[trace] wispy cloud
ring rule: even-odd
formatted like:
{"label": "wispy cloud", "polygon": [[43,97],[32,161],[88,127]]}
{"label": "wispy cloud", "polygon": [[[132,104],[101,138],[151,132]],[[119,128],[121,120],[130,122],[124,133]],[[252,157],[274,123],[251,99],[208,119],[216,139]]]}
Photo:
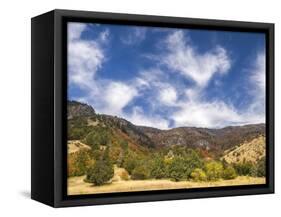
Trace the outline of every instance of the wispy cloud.
{"label": "wispy cloud", "polygon": [[[93,40],[85,40],[81,39],[81,34],[87,29],[87,25],[79,23],[68,23],[68,64],[69,82],[79,86],[81,89],[85,89],[87,90],[92,89],[95,80],[95,76],[98,70],[102,65],[105,60],[104,52],[101,46],[98,42],[101,39]],[[100,35],[103,39],[101,40],[106,40],[103,31]]]}
{"label": "wispy cloud", "polygon": [[133,86],[131,86],[123,82],[109,82],[103,94],[102,95],[102,99],[99,99],[105,102],[105,105],[103,111],[114,115],[121,115],[123,114],[123,110],[133,99],[135,97],[139,94],[138,93],[137,89]]}
{"label": "wispy cloud", "polygon": [[[232,125],[237,125],[264,122],[264,113],[260,111],[264,108],[264,88],[265,82],[264,55],[259,54],[255,63],[252,71],[249,76],[252,81],[253,89],[254,89],[252,102],[243,110],[239,110],[230,103],[219,99],[208,100],[205,96],[209,82],[214,79],[215,74],[223,75],[228,73],[231,67],[231,61],[228,53],[222,46],[218,45],[214,48],[204,53],[197,52],[190,38],[184,36],[183,31],[177,31],[170,34],[165,41],[168,52],[158,57],[159,61],[173,71],[182,75],[189,81],[193,81],[193,85],[187,86],[184,91],[185,97],[180,100],[177,100],[176,86],[171,93],[169,88],[165,89],[159,96],[165,106],[169,105],[173,105],[176,109],[171,113],[170,117],[173,122],[175,127],[182,126],[191,126],[217,128]],[[167,104],[166,99],[170,99],[171,103]],[[166,94],[168,98],[162,98],[163,94]]]}
{"label": "wispy cloud", "polygon": [[[159,61],[175,73],[182,75],[185,80],[192,82],[183,91],[184,96],[181,100],[177,100],[177,95],[176,88],[172,87],[164,90],[159,94],[163,104],[167,105],[173,105],[176,109],[172,112],[170,117],[176,127],[181,126],[212,127],[220,127],[235,123],[241,122],[241,118],[237,112],[233,107],[218,99],[210,101],[205,99],[205,91],[209,83],[214,77],[217,74],[223,75],[228,73],[231,66],[231,61],[227,51],[222,46],[218,45],[212,49],[203,53],[199,53],[188,36],[185,36],[184,32],[179,30],[168,35],[164,42],[164,43],[168,52],[160,56]],[[167,104],[167,99],[169,103]]]}
{"label": "wispy cloud", "polygon": [[265,77],[266,73],[265,64],[265,55],[264,51],[259,51],[257,54],[255,59],[249,69],[250,74],[249,78],[250,82],[250,89],[249,91],[252,97],[252,99],[248,107],[247,112],[247,118],[252,122],[265,122]]}
{"label": "wispy cloud", "polygon": [[83,23],[70,23],[68,26],[68,41],[76,40],[80,38],[82,33],[87,27],[87,25]]}
{"label": "wispy cloud", "polygon": [[[210,99],[206,96],[209,86],[212,81],[222,84],[221,78],[231,73],[232,61],[228,50],[219,44],[204,52],[199,52],[192,40],[186,32],[179,30],[168,30],[159,38],[160,50],[155,49],[150,53],[145,53],[148,57],[152,57],[150,67],[144,68],[138,64],[139,70],[130,72],[135,76],[127,80],[102,79],[102,76],[97,76],[104,64],[111,64],[105,50],[110,43],[111,29],[99,30],[96,38],[83,39],[83,33],[87,31],[89,26],[77,23],[70,23],[68,30],[68,60],[69,84],[83,90],[77,99],[93,105],[98,112],[123,117],[136,124],[166,129],[170,127],[189,126],[216,128],[233,125],[265,122],[265,57],[264,52],[259,52],[255,60],[250,64],[247,75],[251,85],[251,99],[243,109],[237,108],[231,103],[231,99],[227,101],[218,97]],[[150,34],[146,28],[137,27],[131,29],[126,40],[121,39],[124,46],[140,43]],[[218,89],[223,85],[217,85]],[[145,54],[140,52],[140,56]]]}
{"label": "wispy cloud", "polygon": [[213,76],[217,73],[218,74],[223,74],[227,73],[231,66],[231,62],[228,54],[226,50],[222,47],[218,45],[213,49],[202,54],[198,52],[194,46],[192,46],[191,41],[186,39],[183,31],[178,30],[168,36],[166,40],[166,45],[169,53],[163,59],[163,63],[176,72],[178,72],[185,76],[189,79],[191,79],[195,82],[197,86],[205,87]]}
{"label": "wispy cloud", "polygon": [[120,38],[123,44],[124,43],[126,45],[133,45],[141,43],[145,38],[146,36],[147,28],[145,27],[132,27],[129,32],[124,35]]}
{"label": "wispy cloud", "polygon": [[133,109],[132,113],[128,114],[125,114],[124,117],[131,121],[133,123],[137,125],[155,127],[155,128],[164,129],[168,129],[169,127],[169,121],[166,119],[157,114],[150,114],[146,111],[142,111],[144,110],[140,107],[136,106]]}
{"label": "wispy cloud", "polygon": [[82,33],[87,30],[87,25],[76,23],[68,23],[68,62],[69,84],[74,85],[84,91],[83,95],[76,98],[78,100],[86,102],[95,106],[95,109],[102,113],[123,116],[123,108],[138,94],[136,89],[133,86],[126,83],[125,82],[101,79],[98,79],[96,75],[106,60],[106,56],[104,46],[107,46],[110,31],[107,29],[99,33],[96,39],[88,39],[86,40],[81,38]]}

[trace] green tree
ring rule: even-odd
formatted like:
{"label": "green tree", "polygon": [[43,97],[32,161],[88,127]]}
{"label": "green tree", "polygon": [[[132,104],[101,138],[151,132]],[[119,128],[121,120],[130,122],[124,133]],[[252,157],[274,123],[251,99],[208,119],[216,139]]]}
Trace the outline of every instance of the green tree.
{"label": "green tree", "polygon": [[243,163],[238,163],[234,165],[234,167],[238,175],[243,176],[255,176],[255,169],[253,163],[249,162],[241,162]]}
{"label": "green tree", "polygon": [[116,162],[118,166],[122,166],[123,165],[125,156],[128,154],[128,142],[125,140],[121,140],[119,143],[121,147],[121,149],[119,153],[119,157],[118,155]]}
{"label": "green tree", "polygon": [[92,147],[92,149],[99,149],[100,146],[104,146],[108,144],[110,141],[110,130],[108,128],[100,127],[95,127],[86,137],[84,141],[84,142]]}
{"label": "green tree", "polygon": [[200,157],[197,152],[191,149],[187,149],[186,147],[174,147],[173,152],[173,157],[169,158],[167,162],[167,177],[172,179],[173,180],[177,181],[181,180],[185,180],[189,179],[192,172],[195,168],[202,168],[203,166],[203,161]]}
{"label": "green tree", "polygon": [[257,163],[257,176],[260,177],[265,177],[266,175],[266,164],[265,157],[261,158]]}
{"label": "green tree", "polygon": [[86,181],[94,184],[98,186],[103,184],[107,182],[113,177],[114,173],[113,165],[109,162],[105,160],[98,160],[94,165],[94,166],[87,170]]}
{"label": "green tree", "polygon": [[136,154],[132,152],[128,152],[124,158],[122,165],[122,167],[123,167],[127,170],[129,174],[132,174],[132,172],[138,164],[138,159]]}
{"label": "green tree", "polygon": [[150,171],[148,167],[145,163],[141,163],[133,169],[132,173],[131,178],[135,180],[141,180],[148,179],[150,176]]}
{"label": "green tree", "polygon": [[237,174],[235,170],[232,166],[229,165],[225,167],[223,171],[222,177],[224,178],[222,179],[227,179],[227,180],[231,179],[235,179],[237,176]]}
{"label": "green tree", "polygon": [[156,155],[155,157],[154,155],[151,165],[151,177],[158,179],[165,178],[166,176],[167,170],[167,166],[164,161],[164,158],[162,156],[158,155]]}
{"label": "green tree", "polygon": [[[168,177],[175,181],[179,181],[185,179],[189,178],[188,177],[189,170],[186,164],[185,163],[184,159],[179,157],[175,157],[175,159],[174,157],[169,165],[168,163],[167,173],[168,171]],[[191,171],[190,172],[191,174]]]}

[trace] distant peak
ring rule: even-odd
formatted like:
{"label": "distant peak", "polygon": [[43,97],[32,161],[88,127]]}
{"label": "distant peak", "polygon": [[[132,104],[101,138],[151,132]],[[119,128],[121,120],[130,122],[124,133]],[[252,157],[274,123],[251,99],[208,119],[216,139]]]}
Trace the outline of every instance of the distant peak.
{"label": "distant peak", "polygon": [[68,101],[67,105],[68,113],[67,115],[69,120],[70,119],[77,117],[82,117],[91,116],[95,115],[95,111],[92,106],[91,106],[87,104],[76,101],[70,100],[72,101]]}

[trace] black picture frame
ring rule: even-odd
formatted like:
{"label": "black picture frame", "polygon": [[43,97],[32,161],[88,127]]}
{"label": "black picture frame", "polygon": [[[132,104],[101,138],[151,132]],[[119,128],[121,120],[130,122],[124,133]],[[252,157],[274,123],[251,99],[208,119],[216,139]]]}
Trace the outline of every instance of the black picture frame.
{"label": "black picture frame", "polygon": [[[32,82],[32,119],[31,170],[32,174],[31,181],[31,198],[54,207],[61,207],[106,204],[139,202],[197,198],[232,196],[274,193],[274,24],[266,23],[245,22],[201,19],[155,16],[125,14],[94,12],[63,10],[54,10],[42,15],[32,18],[31,40],[32,62],[31,66]],[[99,194],[91,195],[67,196],[66,191],[66,157],[67,149],[66,145],[67,97],[67,77],[66,68],[67,54],[66,25],[67,21],[94,22],[116,24],[169,27],[234,31],[245,32],[261,32],[266,34],[266,157],[266,184],[259,185],[219,187],[193,189],[161,190],[155,191]]]}

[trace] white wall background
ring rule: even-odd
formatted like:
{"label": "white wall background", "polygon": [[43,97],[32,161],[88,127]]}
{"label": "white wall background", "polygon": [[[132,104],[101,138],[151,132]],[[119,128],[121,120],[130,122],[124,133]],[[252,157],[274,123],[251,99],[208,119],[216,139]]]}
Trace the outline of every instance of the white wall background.
{"label": "white wall background", "polygon": [[[200,0],[189,1],[185,0],[96,0],[86,0],[82,1],[76,0],[47,0],[43,1],[33,0],[26,0],[20,1],[11,0],[0,2],[1,11],[0,16],[0,101],[0,208],[0,216],[18,216],[22,215],[37,216],[100,216],[157,216],[229,216],[276,216],[280,211],[281,190],[279,185],[281,176],[280,168],[281,160],[280,146],[281,134],[277,131],[281,130],[281,119],[279,111],[281,107],[281,101],[278,96],[281,91],[281,86],[278,85],[281,80],[279,72],[281,66],[279,61],[281,49],[280,39],[281,35],[281,19],[279,1],[275,0],[254,1],[236,0],[231,1],[221,0],[212,0],[208,1]],[[191,17],[266,22],[272,22],[276,24],[276,40],[275,44],[276,54],[276,116],[276,194],[272,195],[246,196],[205,199],[129,204],[59,209],[53,209],[29,199],[30,185],[30,53],[30,18],[55,8],[115,12]]]}

